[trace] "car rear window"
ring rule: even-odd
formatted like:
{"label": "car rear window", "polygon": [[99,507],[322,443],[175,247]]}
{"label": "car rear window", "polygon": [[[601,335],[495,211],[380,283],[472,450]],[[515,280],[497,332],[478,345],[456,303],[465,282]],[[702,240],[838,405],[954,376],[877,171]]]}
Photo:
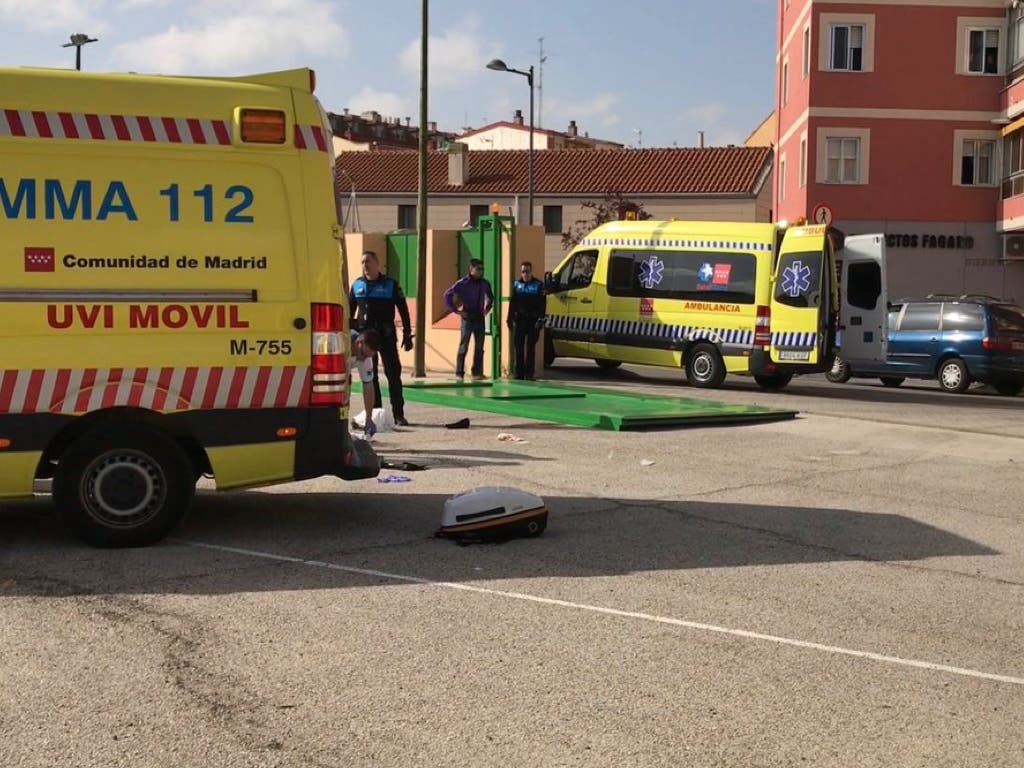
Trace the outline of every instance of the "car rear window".
{"label": "car rear window", "polygon": [[983,307],[977,304],[947,303],[943,305],[942,325],[943,331],[983,331],[985,327],[985,319]]}
{"label": "car rear window", "polygon": [[901,331],[938,330],[940,315],[940,303],[908,303],[905,308],[899,329]]}
{"label": "car rear window", "polygon": [[1011,305],[991,305],[990,310],[993,321],[995,332],[1009,334],[1024,335],[1024,308]]}

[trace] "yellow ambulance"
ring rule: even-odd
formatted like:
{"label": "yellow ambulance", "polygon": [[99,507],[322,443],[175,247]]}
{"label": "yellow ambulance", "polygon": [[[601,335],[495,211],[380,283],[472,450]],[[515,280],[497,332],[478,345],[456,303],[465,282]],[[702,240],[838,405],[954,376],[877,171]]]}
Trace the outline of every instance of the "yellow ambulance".
{"label": "yellow ambulance", "polygon": [[198,477],[211,474],[220,490],[330,475],[348,479],[373,477],[380,467],[373,450],[347,433],[349,339],[329,125],[314,93],[314,74],[303,69],[227,79],[150,76],[33,69],[0,69],[0,403],[0,498],[30,497],[36,479],[51,478],[54,501],[75,530],[97,546],[137,546],[158,541],[179,522],[190,506]]}
{"label": "yellow ambulance", "polygon": [[782,224],[635,220],[609,222],[598,227],[579,243],[546,279],[547,299],[546,364],[558,357],[593,359],[601,368],[614,368],[624,362],[685,369],[690,384],[699,387],[719,387],[728,373],[752,375],[761,387],[776,390],[788,384],[793,375],[828,371],[835,355],[838,303],[835,250],[841,246],[838,233],[823,226],[786,226]]}

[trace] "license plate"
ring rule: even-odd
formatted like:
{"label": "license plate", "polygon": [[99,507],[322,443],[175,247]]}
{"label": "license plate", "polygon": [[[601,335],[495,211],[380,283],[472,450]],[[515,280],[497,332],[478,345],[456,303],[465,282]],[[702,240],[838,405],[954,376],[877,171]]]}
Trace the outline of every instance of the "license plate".
{"label": "license plate", "polygon": [[808,361],[810,357],[810,351],[783,350],[778,352],[778,360],[801,361]]}

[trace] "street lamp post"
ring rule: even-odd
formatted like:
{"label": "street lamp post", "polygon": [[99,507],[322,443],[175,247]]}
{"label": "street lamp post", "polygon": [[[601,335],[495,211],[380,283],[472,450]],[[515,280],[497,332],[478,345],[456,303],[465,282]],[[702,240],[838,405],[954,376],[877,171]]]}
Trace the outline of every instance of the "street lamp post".
{"label": "street lamp post", "polygon": [[81,48],[86,44],[99,41],[95,38],[90,38],[87,34],[81,33],[75,33],[70,36],[70,42],[62,45],[61,47],[74,47],[76,50],[76,71],[81,71]]}
{"label": "street lamp post", "polygon": [[533,194],[534,190],[534,68],[532,64],[527,71],[510,68],[502,59],[493,59],[485,67],[492,70],[509,72],[526,76],[530,91],[529,118],[528,180],[528,224],[532,225],[534,220]]}

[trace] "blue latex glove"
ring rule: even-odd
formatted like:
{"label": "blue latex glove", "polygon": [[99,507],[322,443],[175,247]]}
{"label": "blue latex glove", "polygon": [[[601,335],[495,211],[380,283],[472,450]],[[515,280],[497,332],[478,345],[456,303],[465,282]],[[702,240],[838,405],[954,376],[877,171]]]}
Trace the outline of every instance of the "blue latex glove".
{"label": "blue latex glove", "polygon": [[364,433],[367,438],[371,438],[376,434],[377,428],[374,422],[368,421],[365,428]]}

